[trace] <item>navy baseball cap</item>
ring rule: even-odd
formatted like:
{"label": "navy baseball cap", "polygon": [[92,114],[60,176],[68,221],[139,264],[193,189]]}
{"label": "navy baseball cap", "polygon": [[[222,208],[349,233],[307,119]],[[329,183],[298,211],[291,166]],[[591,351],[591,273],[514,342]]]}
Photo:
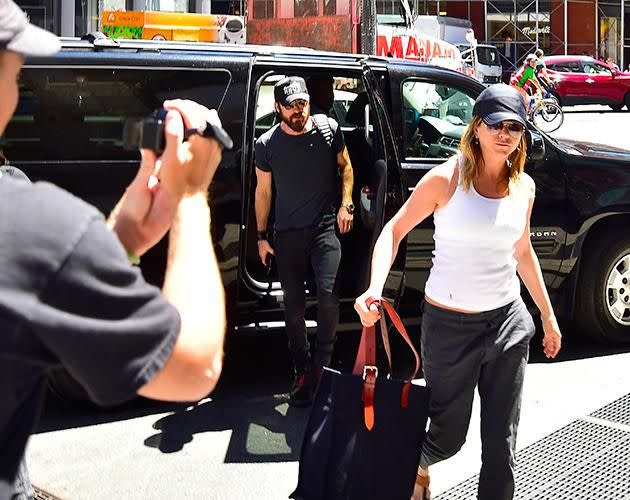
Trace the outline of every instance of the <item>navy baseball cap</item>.
{"label": "navy baseball cap", "polygon": [[310,101],[308,90],[304,79],[300,77],[287,77],[275,83],[274,90],[274,97],[277,102],[286,107],[292,102],[299,99]]}
{"label": "navy baseball cap", "polygon": [[526,108],[521,94],[514,88],[505,84],[495,84],[487,88],[480,94],[475,102],[473,109],[473,115],[478,116],[488,125],[493,125],[506,120],[515,121],[526,127]]}
{"label": "navy baseball cap", "polygon": [[0,0],[0,49],[6,49],[27,56],[42,56],[51,55],[59,51],[61,47],[58,37],[52,33],[30,24],[27,16],[21,8],[11,0]]}

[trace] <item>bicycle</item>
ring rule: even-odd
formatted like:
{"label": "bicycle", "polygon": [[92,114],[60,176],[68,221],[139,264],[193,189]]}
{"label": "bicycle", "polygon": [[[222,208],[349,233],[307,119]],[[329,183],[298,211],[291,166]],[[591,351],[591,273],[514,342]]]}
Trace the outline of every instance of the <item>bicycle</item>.
{"label": "bicycle", "polygon": [[532,99],[528,113],[529,120],[540,130],[546,133],[550,133],[558,129],[562,124],[564,120],[564,114],[562,109],[555,98],[551,94],[547,93],[543,96],[540,92],[536,92]]}

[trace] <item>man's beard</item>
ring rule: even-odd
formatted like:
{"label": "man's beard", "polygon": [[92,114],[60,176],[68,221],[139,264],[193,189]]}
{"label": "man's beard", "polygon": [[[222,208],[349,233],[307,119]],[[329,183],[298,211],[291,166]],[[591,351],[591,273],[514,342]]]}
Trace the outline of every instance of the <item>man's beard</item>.
{"label": "man's beard", "polygon": [[[282,121],[290,128],[295,132],[302,132],[304,129],[308,120],[308,114],[304,119],[304,115],[300,112],[301,113],[295,113],[286,118],[283,114],[281,117]],[[298,117],[303,118],[303,122],[293,120]]]}

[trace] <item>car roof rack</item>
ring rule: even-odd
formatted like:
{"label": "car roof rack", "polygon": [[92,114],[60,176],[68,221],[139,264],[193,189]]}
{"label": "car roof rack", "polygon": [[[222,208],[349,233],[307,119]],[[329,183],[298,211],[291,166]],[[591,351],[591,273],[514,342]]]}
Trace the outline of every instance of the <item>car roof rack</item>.
{"label": "car roof rack", "polygon": [[96,32],[91,32],[81,36],[80,40],[85,40],[92,44],[96,48],[106,48],[119,47],[120,45],[118,41],[110,38],[101,32],[95,31]]}

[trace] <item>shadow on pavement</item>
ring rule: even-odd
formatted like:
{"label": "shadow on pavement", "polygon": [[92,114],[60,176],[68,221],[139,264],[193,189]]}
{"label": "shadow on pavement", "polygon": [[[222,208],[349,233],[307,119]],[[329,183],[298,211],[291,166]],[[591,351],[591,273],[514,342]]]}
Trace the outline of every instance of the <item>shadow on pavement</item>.
{"label": "shadow on pavement", "polygon": [[285,462],[298,460],[303,434],[309,414],[309,409],[296,409],[287,405],[285,397],[263,397],[255,400],[216,400],[205,402],[191,408],[179,410],[156,421],[153,426],[158,432],[145,440],[145,445],[158,449],[164,453],[172,453],[180,451],[199,433],[223,431],[228,430],[232,432],[224,462],[229,463]]}

